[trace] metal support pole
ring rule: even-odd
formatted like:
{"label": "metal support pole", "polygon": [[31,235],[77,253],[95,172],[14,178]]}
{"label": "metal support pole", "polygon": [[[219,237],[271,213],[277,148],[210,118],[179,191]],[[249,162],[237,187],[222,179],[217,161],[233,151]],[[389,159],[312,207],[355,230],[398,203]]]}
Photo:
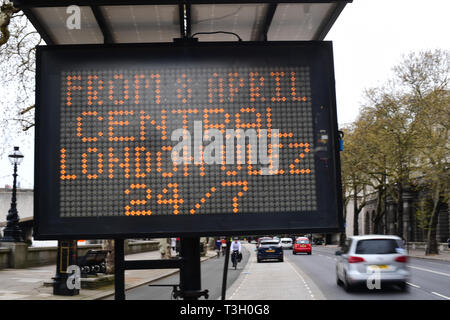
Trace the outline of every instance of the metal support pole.
{"label": "metal support pole", "polygon": [[7,216],[7,224],[4,230],[4,237],[0,240],[3,242],[23,242],[22,230],[19,226],[19,218],[17,208],[17,202],[16,197],[17,189],[16,184],[17,186],[17,164],[14,164],[13,183],[12,197],[11,202],[11,206]]}
{"label": "metal support pole", "polygon": [[229,237],[227,237],[227,243],[225,260],[224,265],[223,279],[222,286],[222,296],[221,300],[225,300],[226,294],[227,275],[228,271],[228,266],[230,253],[231,241]]}
{"label": "metal support pole", "polygon": [[58,240],[58,247],[56,269],[56,274],[53,280],[53,295],[72,296],[79,294],[79,289],[75,288],[69,288],[67,282],[69,275],[67,271],[68,267],[72,265],[77,265],[77,240]]}
{"label": "metal support pole", "polygon": [[115,276],[114,280],[115,286],[115,300],[125,300],[125,281],[124,258],[124,239],[115,239],[114,244],[114,268]]}
{"label": "metal support pole", "polygon": [[[181,291],[186,293],[193,292],[199,292],[201,289],[201,279],[200,256],[200,237],[184,237],[180,239],[181,245],[181,250],[180,254],[183,260],[183,264],[180,271],[180,287]],[[198,296],[187,294],[184,296],[184,300],[197,300]]]}

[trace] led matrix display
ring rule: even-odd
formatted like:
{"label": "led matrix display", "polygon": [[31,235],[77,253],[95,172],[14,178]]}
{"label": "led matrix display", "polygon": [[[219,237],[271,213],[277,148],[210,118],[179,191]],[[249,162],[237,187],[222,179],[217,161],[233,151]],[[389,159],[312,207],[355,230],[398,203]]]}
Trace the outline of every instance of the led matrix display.
{"label": "led matrix display", "polygon": [[[188,49],[171,45],[145,48],[118,47],[109,52],[94,46],[75,46],[67,52],[60,49],[41,49],[38,61],[41,84],[38,88],[38,100],[42,106],[37,117],[37,164],[38,196],[37,217],[47,216],[47,220],[38,218],[37,236],[64,234],[68,236],[131,235],[182,234],[186,232],[208,234],[273,230],[335,229],[339,227],[336,157],[333,137],[335,124],[331,116],[335,111],[332,77],[323,71],[331,72],[329,46],[285,43],[285,47],[273,46],[204,46]],[[51,185],[42,182],[42,171],[47,172]],[[43,145],[42,137],[47,134],[49,145]]]}
{"label": "led matrix display", "polygon": [[[63,71],[61,77],[61,122],[66,125],[60,128],[61,159],[60,190],[61,216],[141,215],[254,213],[316,210],[316,195],[313,154],[312,102],[308,67],[261,67],[250,68],[230,68],[119,70]],[[208,145],[210,141],[199,142],[200,161],[196,164],[192,161],[177,165],[172,162],[172,150],[179,141],[171,141],[171,133],[178,128],[187,129],[193,145],[194,121],[198,121],[204,138],[210,128],[217,128],[225,137],[227,129],[253,129],[258,136],[262,128],[268,130],[269,144],[272,129],[279,128],[279,166],[270,174],[262,176],[261,163],[251,163],[249,148],[253,147],[249,140],[242,151],[236,144],[235,150],[223,150],[222,161],[215,164],[207,164],[202,160],[203,152],[200,148]],[[236,153],[235,163],[226,163],[227,151]]]}

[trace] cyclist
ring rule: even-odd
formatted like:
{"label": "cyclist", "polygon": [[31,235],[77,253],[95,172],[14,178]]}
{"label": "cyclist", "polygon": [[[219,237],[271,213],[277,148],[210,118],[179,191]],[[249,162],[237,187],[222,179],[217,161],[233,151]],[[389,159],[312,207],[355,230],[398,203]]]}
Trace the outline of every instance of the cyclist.
{"label": "cyclist", "polygon": [[232,252],[231,258],[233,265],[233,266],[236,270],[237,266],[237,265],[240,260],[242,255],[241,250],[242,249],[240,241],[236,238],[235,238],[233,242],[232,241],[230,249]]}

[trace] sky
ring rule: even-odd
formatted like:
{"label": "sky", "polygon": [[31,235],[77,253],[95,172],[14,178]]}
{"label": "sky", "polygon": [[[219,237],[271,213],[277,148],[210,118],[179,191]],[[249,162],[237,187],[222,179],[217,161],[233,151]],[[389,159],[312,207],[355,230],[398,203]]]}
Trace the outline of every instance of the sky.
{"label": "sky", "polygon": [[[337,111],[339,126],[343,126],[356,120],[363,98],[364,89],[381,85],[392,76],[391,69],[401,61],[402,57],[412,51],[440,49],[450,50],[450,0],[356,0],[347,5],[325,39],[333,41],[337,102]],[[25,156],[24,161],[19,169],[19,180],[22,188],[33,188],[33,171],[34,163],[33,130],[25,136],[18,135],[10,141],[10,145],[6,146],[6,150],[13,150],[13,145],[19,145]],[[7,160],[7,153],[0,155],[0,188],[7,184],[12,184],[12,167]]]}
{"label": "sky", "polygon": [[364,89],[381,85],[392,75],[391,69],[401,61],[402,57],[412,51],[432,50],[440,48],[450,50],[450,0],[355,0],[347,5],[325,39],[333,41],[335,70],[337,102],[337,112],[339,125],[350,123],[356,120],[363,96]]}

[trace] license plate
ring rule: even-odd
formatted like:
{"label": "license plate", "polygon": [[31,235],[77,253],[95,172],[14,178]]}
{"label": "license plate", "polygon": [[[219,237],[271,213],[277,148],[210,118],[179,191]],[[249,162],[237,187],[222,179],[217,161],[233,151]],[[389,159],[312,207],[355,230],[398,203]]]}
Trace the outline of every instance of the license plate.
{"label": "license plate", "polygon": [[368,265],[368,270],[372,271],[373,270],[387,270],[391,268],[387,265],[370,265],[369,267]]}
{"label": "license plate", "polygon": [[300,247],[306,247],[306,245],[300,245]]}
{"label": "license plate", "polygon": [[275,250],[266,250],[266,252],[271,253],[275,252]]}

